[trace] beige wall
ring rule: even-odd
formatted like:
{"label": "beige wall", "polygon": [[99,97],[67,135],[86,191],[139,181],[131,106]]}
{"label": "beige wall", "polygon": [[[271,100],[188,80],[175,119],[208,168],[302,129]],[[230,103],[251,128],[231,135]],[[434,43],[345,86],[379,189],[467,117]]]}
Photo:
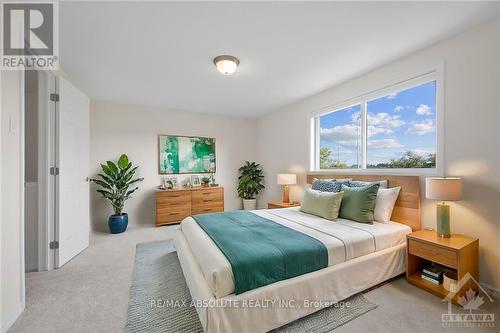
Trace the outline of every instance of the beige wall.
{"label": "beige wall", "polygon": [[[126,202],[125,210],[129,215],[131,224],[155,225],[155,189],[160,184],[162,176],[158,175],[158,134],[168,134],[215,137],[216,141],[217,167],[216,182],[225,187],[225,210],[239,209],[242,205],[236,191],[238,169],[245,160],[254,160],[257,155],[255,138],[256,120],[185,112],[175,112],[145,107],[102,102],[91,102],[90,149],[91,171],[96,172],[100,162],[116,158],[122,153],[126,153],[133,162],[140,166],[139,175],[145,178],[133,198]],[[96,193],[93,185],[91,191],[91,218],[94,229],[102,230],[106,228],[107,218],[112,211],[108,203]],[[179,180],[186,176],[179,175]]]}
{"label": "beige wall", "polygon": [[[445,73],[445,120],[444,157],[446,174],[464,177],[464,200],[452,204],[452,231],[478,237],[480,241],[480,266],[481,282],[500,290],[500,238],[500,163],[499,80],[500,62],[499,20],[483,25],[385,66],[333,88],[260,118],[257,131],[259,160],[263,162],[269,184],[261,199],[261,203],[280,199],[280,189],[275,183],[276,173],[288,171],[298,173],[300,185],[292,189],[291,198],[300,200],[305,179],[309,166],[309,113],[363,94],[417,72],[444,61]],[[432,201],[423,200],[422,219],[424,226],[435,227],[435,208]]]}
{"label": "beige wall", "polygon": [[14,322],[24,308],[24,285],[23,230],[22,181],[24,177],[22,163],[21,128],[22,124],[21,111],[23,106],[21,96],[22,90],[22,72],[16,71],[3,71],[1,75],[1,188],[1,308],[1,329],[4,333]]}

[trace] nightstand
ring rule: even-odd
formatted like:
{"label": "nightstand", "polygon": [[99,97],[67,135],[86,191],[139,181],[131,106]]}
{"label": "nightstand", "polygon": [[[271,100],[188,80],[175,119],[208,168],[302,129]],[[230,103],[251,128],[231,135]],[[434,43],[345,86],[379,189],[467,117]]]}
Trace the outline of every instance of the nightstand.
{"label": "nightstand", "polygon": [[268,205],[268,209],[282,208],[286,208],[299,206],[302,204],[299,202],[291,202],[287,203],[281,202],[269,202]]}
{"label": "nightstand", "polygon": [[[407,235],[407,254],[406,277],[407,281],[416,286],[443,298],[447,296],[449,292],[444,288],[442,284],[438,285],[421,278],[422,269],[434,262],[457,273],[458,281],[468,273],[479,283],[479,241],[478,239],[458,234],[452,234],[450,238],[442,238],[437,235],[436,231],[426,230],[420,230]],[[478,292],[477,285],[470,278],[452,299],[453,303],[458,304],[458,298],[464,294],[470,287]]]}

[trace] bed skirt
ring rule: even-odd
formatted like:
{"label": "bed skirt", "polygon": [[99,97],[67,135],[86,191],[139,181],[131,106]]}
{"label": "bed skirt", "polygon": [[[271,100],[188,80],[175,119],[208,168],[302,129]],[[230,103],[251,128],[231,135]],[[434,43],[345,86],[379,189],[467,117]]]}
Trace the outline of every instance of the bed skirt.
{"label": "bed skirt", "polygon": [[175,239],[175,244],[182,269],[193,300],[197,305],[196,310],[206,333],[227,332],[267,332],[317,311],[338,302],[396,276],[405,271],[406,244],[401,244],[397,246],[373,253],[313,272],[252,290],[238,295],[229,295],[218,299],[214,297],[182,232],[178,230]]}

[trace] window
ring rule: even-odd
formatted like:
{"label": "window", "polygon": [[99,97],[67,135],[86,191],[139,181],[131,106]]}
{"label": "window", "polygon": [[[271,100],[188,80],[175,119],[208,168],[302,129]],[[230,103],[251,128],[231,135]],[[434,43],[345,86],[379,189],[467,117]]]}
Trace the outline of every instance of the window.
{"label": "window", "polygon": [[320,149],[319,153],[320,159],[320,169],[353,168],[358,168],[361,158],[361,138],[360,115],[360,105],[356,105],[335,112],[329,113],[320,117]]}
{"label": "window", "polygon": [[436,168],[437,138],[436,134],[437,104],[436,100],[437,82],[436,73],[434,72],[409,81],[354,99],[347,105],[328,112],[324,112],[313,118],[314,132],[314,157],[313,168],[317,170],[338,169],[392,169],[396,168],[400,169],[417,168],[432,169]]}

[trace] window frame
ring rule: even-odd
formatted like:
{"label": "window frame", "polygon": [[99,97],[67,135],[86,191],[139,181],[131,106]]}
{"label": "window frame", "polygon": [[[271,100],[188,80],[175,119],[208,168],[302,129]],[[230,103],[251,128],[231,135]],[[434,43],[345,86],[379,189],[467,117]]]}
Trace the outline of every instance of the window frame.
{"label": "window frame", "polygon": [[[310,172],[321,173],[340,173],[387,174],[406,174],[439,175],[443,173],[444,165],[444,64],[440,64],[420,73],[409,76],[404,80],[400,80],[395,83],[385,85],[377,89],[346,100],[343,102],[320,109],[310,113]],[[434,81],[436,81],[436,92],[435,125],[436,133],[435,137],[436,157],[436,164],[435,168],[366,168],[367,156],[367,102],[395,93],[422,85]],[[360,105],[361,117],[360,121],[361,131],[361,162],[359,168],[331,169],[320,169],[319,157],[320,143],[320,117],[326,114],[339,111],[356,105]]]}

